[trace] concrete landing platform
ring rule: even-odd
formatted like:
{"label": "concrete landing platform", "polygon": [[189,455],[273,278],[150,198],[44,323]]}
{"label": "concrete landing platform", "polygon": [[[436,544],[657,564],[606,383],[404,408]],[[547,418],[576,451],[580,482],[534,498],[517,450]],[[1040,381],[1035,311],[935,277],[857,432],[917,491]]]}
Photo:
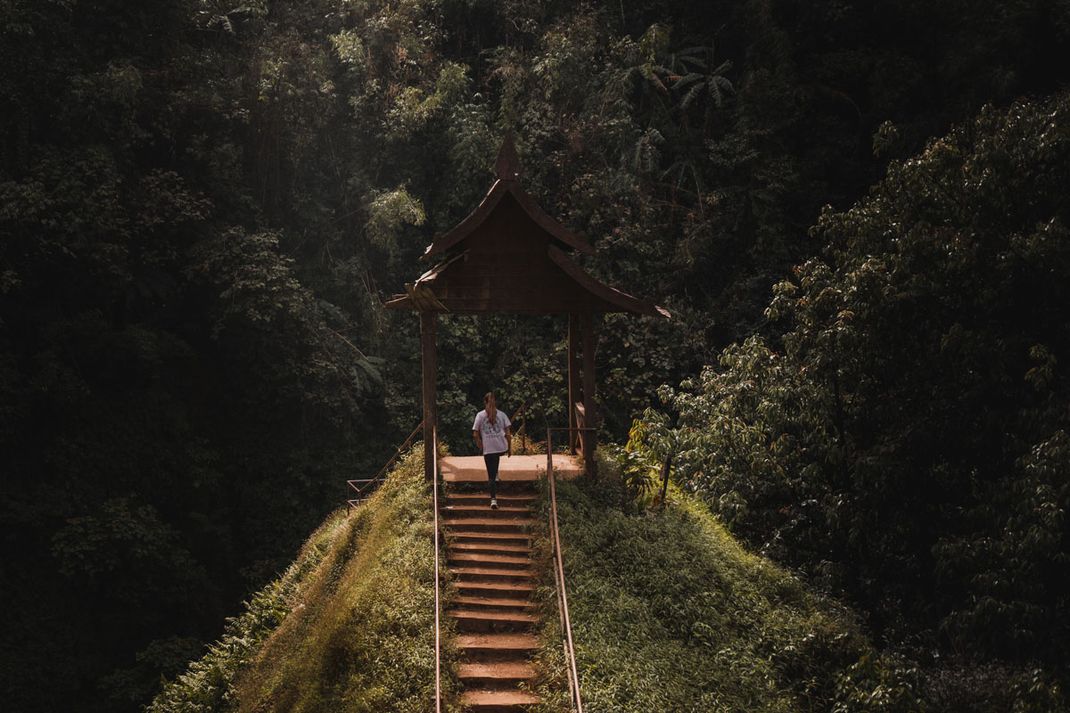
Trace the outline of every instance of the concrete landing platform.
{"label": "concrete landing platform", "polygon": [[[501,457],[498,478],[499,482],[534,481],[544,476],[546,467],[546,455],[514,455]],[[445,483],[454,483],[487,482],[487,476],[485,464],[482,456],[450,456],[440,459],[440,466]],[[572,479],[583,473],[578,457],[564,454],[553,454],[553,464],[560,478]]]}

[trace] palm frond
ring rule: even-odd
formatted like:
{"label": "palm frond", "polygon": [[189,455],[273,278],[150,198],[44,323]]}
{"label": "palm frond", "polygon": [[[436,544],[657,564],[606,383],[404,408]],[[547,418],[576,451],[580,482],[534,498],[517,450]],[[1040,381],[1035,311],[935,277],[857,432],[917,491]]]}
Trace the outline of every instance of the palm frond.
{"label": "palm frond", "polygon": [[679,78],[673,85],[673,88],[680,91],[689,86],[704,79],[704,75],[697,73],[690,73]]}
{"label": "palm frond", "polygon": [[686,111],[695,99],[700,95],[701,95],[708,85],[708,83],[704,81],[696,84],[688,91],[680,101],[679,105],[682,110]]}
{"label": "palm frond", "polygon": [[681,63],[688,66],[704,70],[708,69],[708,64],[705,60],[694,57],[684,56],[686,57],[681,57]]}

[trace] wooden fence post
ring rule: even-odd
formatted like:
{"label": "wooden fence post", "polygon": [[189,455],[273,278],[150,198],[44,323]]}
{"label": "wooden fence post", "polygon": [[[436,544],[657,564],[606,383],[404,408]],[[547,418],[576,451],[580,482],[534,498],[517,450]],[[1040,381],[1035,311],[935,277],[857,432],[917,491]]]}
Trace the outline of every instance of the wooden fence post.
{"label": "wooden fence post", "polygon": [[437,423],[437,403],[436,390],[437,372],[436,327],[437,316],[434,312],[420,311],[421,327],[422,392],[425,477],[429,480],[435,479],[434,466],[435,430]]}

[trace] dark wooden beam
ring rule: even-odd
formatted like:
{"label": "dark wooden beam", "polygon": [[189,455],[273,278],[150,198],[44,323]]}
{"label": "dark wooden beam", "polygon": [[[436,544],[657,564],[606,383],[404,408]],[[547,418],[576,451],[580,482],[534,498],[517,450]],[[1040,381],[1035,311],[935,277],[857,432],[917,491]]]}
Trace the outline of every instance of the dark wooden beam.
{"label": "dark wooden beam", "polygon": [[437,421],[437,400],[436,396],[437,368],[436,333],[437,316],[434,312],[420,311],[421,329],[422,391],[425,476],[429,481],[435,477],[433,451],[436,446],[434,435]]}
{"label": "dark wooden beam", "polygon": [[568,320],[567,365],[568,401],[567,405],[569,434],[569,453],[576,454],[576,440],[577,442],[575,404],[580,398],[580,379],[578,355],[580,335],[579,316],[575,313],[570,313]]}
{"label": "dark wooden beam", "polygon": [[[590,428],[597,428],[599,421],[595,403],[596,387],[595,369],[596,347],[596,336],[593,315],[589,312],[583,312],[581,316],[582,348],[583,368],[582,372],[583,386],[583,400],[586,416],[586,426]],[[597,440],[595,432],[588,432],[584,440],[584,453],[585,467],[588,474],[594,475],[595,469],[593,457]]]}

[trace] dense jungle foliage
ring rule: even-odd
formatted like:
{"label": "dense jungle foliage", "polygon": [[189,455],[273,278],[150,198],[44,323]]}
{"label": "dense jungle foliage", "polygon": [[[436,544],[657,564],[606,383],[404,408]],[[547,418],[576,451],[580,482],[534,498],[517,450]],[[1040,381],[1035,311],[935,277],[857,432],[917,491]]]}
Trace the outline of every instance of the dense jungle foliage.
{"label": "dense jungle foliage", "polygon": [[[869,614],[872,627],[928,665],[945,656],[954,666],[995,660],[1044,668],[1065,678],[1070,624],[1070,524],[1070,393],[1061,361],[1070,347],[1070,93],[1049,100],[1015,105],[1008,111],[985,110],[977,120],[930,144],[920,157],[890,166],[886,178],[848,212],[825,211],[812,232],[825,246],[822,254],[795,267],[792,277],[777,284],[766,315],[785,330],[774,345],[753,336],[724,350],[718,363],[677,391],[662,391],[679,415],[681,426],[672,430],[665,415],[655,414],[638,430],[662,457],[675,449],[678,480],[701,493],[730,526],[776,559],[799,566],[830,590],[845,594]],[[1004,689],[1001,672],[980,694]]]}
{"label": "dense jungle foliage", "polygon": [[[344,478],[375,469],[418,420],[417,322],[380,304],[425,268],[417,259],[433,234],[461,220],[491,183],[490,163],[506,129],[515,130],[530,192],[599,248],[584,266],[608,282],[668,307],[675,319],[660,324],[611,315],[601,325],[599,372],[606,436],[621,438],[644,407],[664,409],[648,419],[650,459],[676,445],[676,479],[699,492],[738,535],[858,608],[882,645],[915,659],[939,685],[973,695],[1035,670],[1036,700],[1056,701],[1067,676],[1067,355],[1066,116],[1070,6],[1065,0],[858,3],[833,0],[546,2],[535,0],[144,0],[0,0],[0,581],[0,604],[11,614],[0,638],[0,689],[11,710],[137,710],[213,638],[244,597],[275,577],[342,496]],[[532,423],[563,421],[563,325],[559,319],[443,320],[439,357],[442,429],[460,447],[479,393],[494,385],[507,411],[527,400]]]}

